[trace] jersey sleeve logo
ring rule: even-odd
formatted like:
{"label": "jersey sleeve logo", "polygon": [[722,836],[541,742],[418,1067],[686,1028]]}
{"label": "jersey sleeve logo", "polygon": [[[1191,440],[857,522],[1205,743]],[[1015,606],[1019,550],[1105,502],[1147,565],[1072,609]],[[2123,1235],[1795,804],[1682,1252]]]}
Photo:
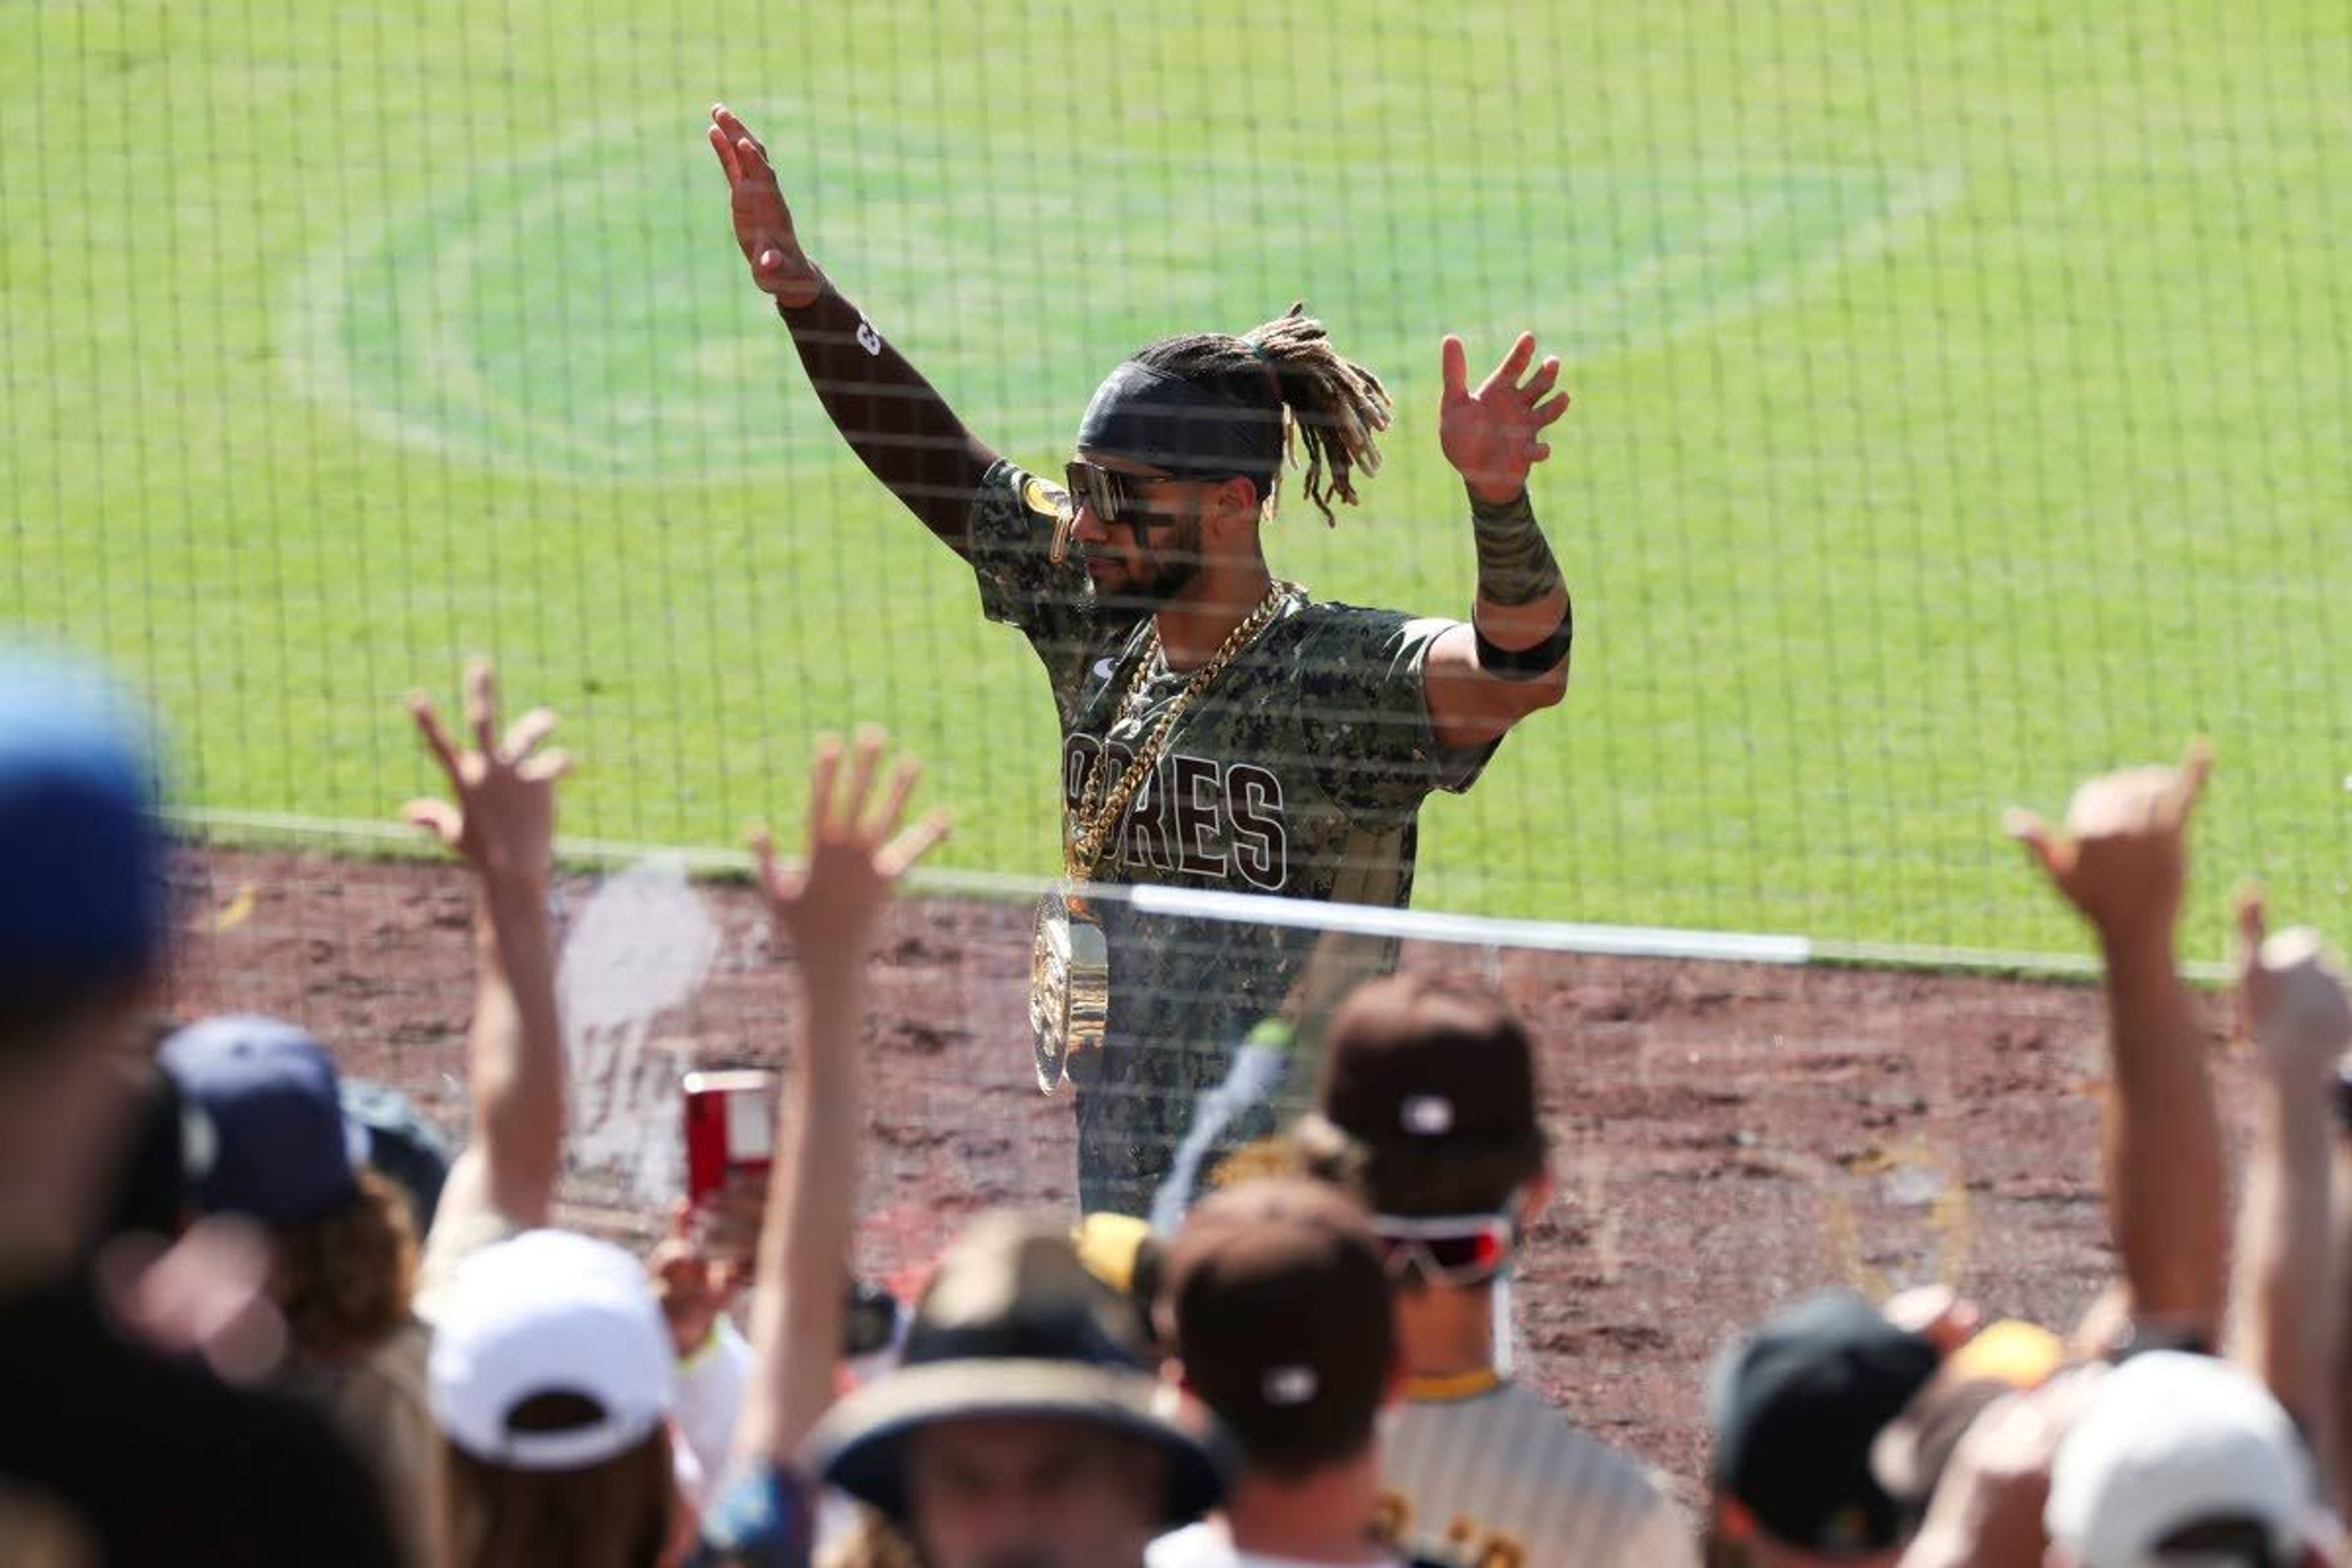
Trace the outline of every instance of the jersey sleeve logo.
{"label": "jersey sleeve logo", "polygon": [[1022,501],[1028,510],[1043,518],[1058,521],[1070,515],[1071,510],[1067,493],[1036,476],[1025,476],[1019,489]]}

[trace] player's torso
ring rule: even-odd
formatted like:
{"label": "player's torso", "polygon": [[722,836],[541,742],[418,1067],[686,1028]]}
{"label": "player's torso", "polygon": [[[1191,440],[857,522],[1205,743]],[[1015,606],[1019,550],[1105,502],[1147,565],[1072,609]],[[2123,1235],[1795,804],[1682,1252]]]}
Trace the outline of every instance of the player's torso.
{"label": "player's torso", "polygon": [[1354,820],[1332,800],[1299,721],[1301,704],[1316,700],[1299,658],[1302,640],[1342,608],[1310,605],[1296,594],[1282,614],[1197,695],[1186,696],[1194,672],[1171,670],[1152,650],[1147,625],[1106,631],[1066,712],[1059,779],[1066,821],[1100,815],[1171,710],[1177,710],[1156,763],[1137,775],[1130,800],[1111,826],[1095,880],[1142,882],[1297,898],[1401,905],[1409,894],[1414,835],[1412,820]]}

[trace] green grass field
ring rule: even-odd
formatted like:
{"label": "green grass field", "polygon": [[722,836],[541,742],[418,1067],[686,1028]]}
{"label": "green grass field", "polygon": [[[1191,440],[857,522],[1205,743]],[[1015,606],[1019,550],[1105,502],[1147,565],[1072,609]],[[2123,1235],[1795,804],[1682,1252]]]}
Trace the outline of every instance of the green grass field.
{"label": "green grass field", "polygon": [[1513,739],[1477,791],[1426,812],[1423,906],[2042,951],[2078,942],[1993,826],[2007,802],[2054,808],[2085,771],[2216,739],[2194,942],[2217,951],[2228,878],[2262,871],[2280,916],[2352,925],[2352,641],[2337,626],[2352,582],[2352,27],[2337,2],[1475,5],[1404,11],[1364,0],[730,5],[614,0],[361,5],[127,1],[0,10],[0,321],[7,353],[1,615],[119,658],[171,715],[184,795],[209,805],[380,818],[425,781],[395,699],[493,649],[513,692],[556,703],[585,763],[566,826],[597,837],[707,845],[794,802],[811,733],[873,716],[928,757],[964,821],[948,863],[1042,873],[1052,866],[1050,706],[1020,639],[980,621],[969,579],[846,457],[735,256],[701,111],[724,96],[770,141],[817,256],[1002,450],[1052,463],[1098,375],[1140,340],[1205,324],[1238,331],[1305,296],[1400,396],[1387,467],[1337,531],[1293,504],[1271,535],[1276,568],[1334,597],[1459,615],[1471,590],[1467,527],[1432,428],[1437,336],[1455,329],[1490,357],[1524,324],[1569,356],[1579,401],[1537,494],[1576,591],[1580,637],[1572,700]]}

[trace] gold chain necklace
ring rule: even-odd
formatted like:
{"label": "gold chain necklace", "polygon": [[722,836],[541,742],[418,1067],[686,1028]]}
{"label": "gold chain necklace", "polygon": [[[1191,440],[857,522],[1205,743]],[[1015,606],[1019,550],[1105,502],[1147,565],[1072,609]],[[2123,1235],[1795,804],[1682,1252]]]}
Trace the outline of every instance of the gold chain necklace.
{"label": "gold chain necklace", "polygon": [[[1144,778],[1155,768],[1173,728],[1185,710],[1274,618],[1295,585],[1277,579],[1272,583],[1267,595],[1200,668],[1167,709],[1108,796],[1097,805],[1108,756],[1108,744],[1097,753],[1066,836],[1066,874],[1076,882],[1089,879],[1106,850],[1110,831],[1123,815]],[[1159,628],[1155,618],[1135,672],[1113,710],[1115,716],[1134,701],[1160,650]]]}

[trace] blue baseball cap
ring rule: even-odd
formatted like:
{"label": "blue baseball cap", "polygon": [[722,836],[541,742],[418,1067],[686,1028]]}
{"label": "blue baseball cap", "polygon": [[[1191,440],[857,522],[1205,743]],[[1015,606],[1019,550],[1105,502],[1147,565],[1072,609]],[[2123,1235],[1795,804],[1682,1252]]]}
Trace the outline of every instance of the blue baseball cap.
{"label": "blue baseball cap", "polygon": [[88,664],[0,643],[0,973],[62,982],[110,979],[140,973],[156,962],[165,929],[164,844],[156,814],[157,792],[151,744],[136,709],[101,671]]}
{"label": "blue baseball cap", "polygon": [[365,1131],[342,1111],[337,1071],[325,1048],[298,1026],[258,1016],[235,1015],[209,1018],[180,1029],[163,1041],[158,1058],[191,1104],[200,1109],[211,1123],[212,1158],[195,1195],[204,1211],[240,1213],[270,1224],[300,1224],[331,1214],[357,1200],[356,1171],[369,1157]]}

